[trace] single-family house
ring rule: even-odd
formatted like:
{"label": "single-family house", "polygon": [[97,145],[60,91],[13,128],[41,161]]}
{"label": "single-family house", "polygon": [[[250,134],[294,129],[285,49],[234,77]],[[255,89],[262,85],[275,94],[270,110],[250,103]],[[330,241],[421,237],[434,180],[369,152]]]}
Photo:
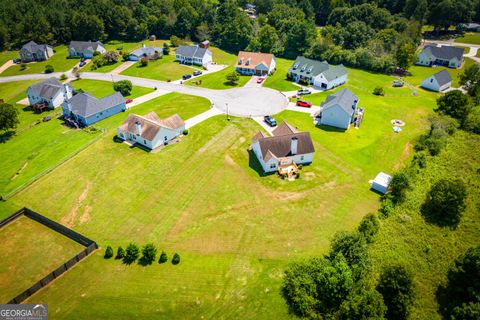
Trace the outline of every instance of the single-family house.
{"label": "single-family house", "polygon": [[421,86],[422,87],[429,90],[439,92],[443,91],[451,87],[452,82],[452,78],[449,72],[446,69],[441,71],[434,74],[422,81]]}
{"label": "single-family house", "polygon": [[372,182],[371,188],[383,194],[387,193],[389,186],[391,182],[392,178],[391,176],[383,172],[380,172],[375,178]]}
{"label": "single-family house", "polygon": [[191,64],[198,65],[206,67],[212,62],[212,52],[208,49],[199,47],[198,45],[182,45],[177,48],[176,53],[176,60],[183,64]]}
{"label": "single-family house", "polygon": [[22,46],[19,53],[22,62],[42,61],[47,60],[54,54],[52,47],[46,44],[38,44],[33,41],[30,41]]}
{"label": "single-family house", "polygon": [[457,30],[462,31],[476,32],[480,32],[480,24],[478,23],[462,23],[464,24],[460,24],[457,26]]}
{"label": "single-family house", "polygon": [[116,92],[103,98],[98,99],[89,93],[79,93],[75,95],[70,99],[66,99],[62,105],[63,113],[64,117],[72,119],[82,126],[87,126],[126,110],[126,103],[125,99],[120,92]]}
{"label": "single-family house", "polygon": [[280,167],[295,164],[306,164],[312,162],[315,150],[309,132],[299,132],[287,122],[284,122],[272,132],[273,136],[268,136],[260,131],[253,138],[251,148],[261,165],[264,172],[272,172],[277,171]]}
{"label": "single-family house", "polygon": [[97,41],[94,42],[90,41],[71,41],[68,49],[69,57],[77,57],[89,59],[93,58],[94,51],[98,51],[102,54],[106,52],[106,50],[104,46],[101,42]]}
{"label": "single-family house", "polygon": [[450,67],[451,68],[460,68],[464,60],[463,53],[464,55],[464,49],[450,46],[442,46],[440,47],[432,45],[427,45],[417,56],[417,65],[430,66],[437,65]]}
{"label": "single-family house", "polygon": [[38,83],[34,84],[27,89],[27,95],[30,105],[32,106],[36,104],[46,104],[51,109],[61,106],[65,99],[65,98],[69,99],[72,97],[73,89],[69,84],[63,84],[55,78],[51,76],[51,78],[45,80]]}
{"label": "single-family house", "polygon": [[244,51],[240,51],[238,55],[237,60],[235,67],[235,70],[239,73],[243,75],[252,75],[263,76],[272,74],[275,69],[276,65],[276,60],[274,55],[269,53],[249,52]]}
{"label": "single-family house", "polygon": [[173,115],[165,119],[160,119],[155,112],[151,112],[144,116],[133,114],[129,114],[127,118],[117,129],[117,136],[123,140],[133,143],[137,143],[151,150],[156,148],[169,142],[182,134],[185,129],[185,123],[178,114]]}
{"label": "single-family house", "polygon": [[150,60],[155,60],[163,56],[163,49],[158,47],[152,46],[150,46],[146,47],[145,44],[142,44],[142,47],[131,52],[129,55],[128,59],[131,61],[138,61],[143,58],[145,57],[149,59]]}
{"label": "single-family house", "polygon": [[308,84],[321,89],[331,89],[346,83],[348,74],[347,70],[343,65],[333,66],[329,65],[326,61],[322,62],[306,58],[302,56],[298,56],[293,64],[288,71],[287,76],[290,79],[295,82]]}
{"label": "single-family house", "polygon": [[351,123],[354,121],[359,99],[352,91],[347,88],[345,88],[333,94],[329,95],[326,99],[320,106],[320,111],[316,115],[319,120],[319,124],[324,125],[331,126],[343,129],[348,129]]}

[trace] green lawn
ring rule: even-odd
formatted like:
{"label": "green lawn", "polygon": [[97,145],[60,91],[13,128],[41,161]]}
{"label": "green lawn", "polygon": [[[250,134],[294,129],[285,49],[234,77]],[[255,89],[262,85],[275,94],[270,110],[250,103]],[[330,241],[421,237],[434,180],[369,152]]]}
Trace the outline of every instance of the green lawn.
{"label": "green lawn", "polygon": [[187,85],[196,86],[213,89],[227,89],[244,86],[251,78],[251,76],[244,76],[240,75],[237,83],[233,85],[227,81],[226,76],[234,71],[234,66],[230,66],[217,72],[212,73],[201,76],[194,79],[189,80],[184,83]]}
{"label": "green lawn", "polygon": [[208,47],[210,48],[208,49],[212,51],[212,57],[214,62],[218,64],[234,65],[236,63],[237,55],[232,53],[229,53],[221,49],[214,47]]}
{"label": "green lawn", "polygon": [[181,79],[182,75],[186,74],[190,74],[198,68],[184,65],[175,62],[175,57],[171,51],[171,54],[160,59],[156,61],[150,61],[147,67],[141,67],[139,63],[138,63],[123,71],[121,74],[126,75],[153,79],[165,81],[171,80],[172,81],[176,80]]}
{"label": "green lawn", "polygon": [[444,67],[433,67],[435,68],[429,67],[413,65],[409,70],[412,74],[412,76],[406,77],[405,80],[415,86],[420,86],[421,82],[428,77],[436,73],[446,69],[451,75],[453,80],[452,85],[454,87],[459,87],[459,75],[464,72],[466,67],[475,63],[471,58],[465,58],[464,66],[463,64],[462,68],[455,69]]}
{"label": "green lawn", "polygon": [[286,79],[286,75],[289,68],[290,68],[294,61],[286,59],[280,58],[276,58],[276,69],[275,73],[267,78],[263,86],[281,91],[292,91],[300,89],[299,87],[293,84]]}
{"label": "green lawn", "polygon": [[3,72],[0,76],[9,76],[25,74],[39,73],[43,73],[46,65],[52,65],[54,68],[54,72],[64,72],[68,70],[73,68],[79,61],[79,59],[67,59],[68,53],[68,46],[62,45],[54,48],[55,54],[49,59],[47,61],[27,63],[26,69],[21,71],[20,69],[20,65],[16,65],[12,66]]}
{"label": "green lawn", "polygon": [[464,36],[456,38],[455,41],[456,42],[464,43],[475,44],[479,45],[480,43],[480,33],[476,32],[468,32],[470,33],[466,33]]}
{"label": "green lawn", "polygon": [[2,51],[4,52],[0,52],[0,67],[8,61],[17,58],[19,58],[19,54],[18,51]]}
{"label": "green lawn", "polygon": [[[81,79],[79,80],[75,80],[70,83],[76,90],[81,89],[85,92],[91,92],[95,97],[100,98],[106,96],[115,92],[113,88],[113,84],[108,81],[101,81],[85,79]],[[133,86],[132,92],[127,98],[136,98],[154,91],[152,88],[141,87],[137,86]]]}
{"label": "green lawn", "polygon": [[64,236],[24,216],[22,216],[1,229],[0,236],[2,259],[0,259],[0,282],[2,289],[0,292],[0,301],[5,303],[33,285],[35,283],[81,251],[84,247]]}

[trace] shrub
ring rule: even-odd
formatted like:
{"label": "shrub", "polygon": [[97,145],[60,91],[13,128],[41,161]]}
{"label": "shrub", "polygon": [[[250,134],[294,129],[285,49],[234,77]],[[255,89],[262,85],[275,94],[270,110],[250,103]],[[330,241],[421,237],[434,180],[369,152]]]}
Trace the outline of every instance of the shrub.
{"label": "shrub", "polygon": [[374,88],[373,93],[375,95],[380,96],[384,96],[385,94],[384,88],[380,86],[378,86]]}
{"label": "shrub", "polygon": [[125,251],[125,255],[123,259],[123,262],[126,264],[131,264],[136,261],[139,255],[139,249],[137,245],[133,243],[130,243],[127,247]]}
{"label": "shrub", "polygon": [[144,245],[142,249],[142,254],[141,263],[145,265],[150,264],[152,264],[154,260],[155,262],[157,250],[154,244],[150,243],[145,245]]}
{"label": "shrub", "polygon": [[233,71],[233,72],[226,75],[226,79],[229,84],[232,85],[236,85],[240,78],[237,72]]}
{"label": "shrub", "polygon": [[179,264],[180,262],[180,255],[178,253],[174,253],[173,257],[171,261],[172,264],[175,265]]}
{"label": "shrub", "polygon": [[371,260],[369,256],[367,244],[365,237],[359,232],[350,232],[342,231],[335,234],[331,244],[330,257],[334,257],[341,253],[350,267],[356,280],[360,279],[369,269],[371,265]]}
{"label": "shrub", "polygon": [[437,107],[434,111],[440,114],[447,115],[459,120],[463,122],[469,113],[470,107],[469,103],[468,96],[458,90],[454,90],[448,92],[442,96],[437,99]]}
{"label": "shrub", "polygon": [[403,265],[396,265],[394,266],[386,267],[381,273],[377,289],[382,294],[387,310],[386,315],[387,319],[394,319],[398,320],[407,319],[410,309],[415,297],[414,292],[414,288],[413,277],[410,271],[408,271]]}
{"label": "shrub", "polygon": [[114,83],[114,90],[120,92],[123,96],[127,96],[131,94],[131,91],[133,87],[131,81],[127,80],[122,80]]}
{"label": "shrub", "polygon": [[96,49],[93,53],[93,55],[94,57],[99,55],[102,54],[98,51]]}
{"label": "shrub", "polygon": [[189,132],[188,129],[184,129],[186,130],[183,130],[182,134],[183,132],[183,135],[188,135]]}
{"label": "shrub", "polygon": [[170,49],[167,43],[164,43],[163,46],[163,54],[165,55],[169,55],[170,53]]}
{"label": "shrub", "polygon": [[383,217],[388,217],[391,213],[394,207],[391,197],[385,197],[381,204],[379,211]]}
{"label": "shrub", "polygon": [[45,68],[45,73],[50,74],[48,73],[53,73],[54,71],[54,67],[51,65],[46,65]]}
{"label": "shrub", "polygon": [[477,134],[480,134],[480,106],[476,106],[478,107],[473,108],[467,116],[463,124],[463,128],[468,131],[470,131]]}
{"label": "shrub", "polygon": [[125,255],[125,249],[124,251],[123,247],[119,246],[117,250],[117,253],[115,259],[123,259]]}
{"label": "shrub", "polygon": [[392,189],[391,194],[393,197],[394,202],[399,203],[404,201],[406,192],[410,187],[410,182],[408,176],[403,172],[398,172],[393,175],[390,185],[391,189]]}
{"label": "shrub", "polygon": [[368,243],[372,243],[374,237],[378,232],[380,228],[380,222],[376,214],[374,213],[370,213],[363,217],[363,218],[359,225],[358,230],[365,238],[367,242]]}
{"label": "shrub", "polygon": [[129,59],[130,54],[128,53],[123,53],[122,56],[122,60],[124,61],[128,61]]}
{"label": "shrub", "polygon": [[113,255],[113,250],[111,246],[107,246],[104,256],[105,259],[108,259],[112,257]]}
{"label": "shrub", "polygon": [[427,158],[425,153],[420,151],[420,152],[415,153],[415,154],[412,161],[414,165],[415,164],[417,165],[421,168],[425,168],[427,165]]}
{"label": "shrub", "polygon": [[173,36],[170,37],[170,43],[172,47],[177,47],[186,43],[186,42],[178,37],[173,35]]}
{"label": "shrub", "polygon": [[168,260],[167,254],[163,251],[162,252],[159,259],[158,263],[161,264],[167,262]]}
{"label": "shrub", "polygon": [[20,69],[21,71],[25,70],[27,66],[25,62],[24,64],[23,61],[20,65]]}
{"label": "shrub", "polygon": [[62,74],[59,78],[60,81],[63,81],[67,79],[67,76],[64,74]]}
{"label": "shrub", "polygon": [[441,179],[434,184],[430,190],[424,203],[421,208],[421,212],[429,222],[434,223],[440,226],[450,226],[454,227],[458,225],[462,216],[466,206],[465,202],[467,195],[467,190],[463,181],[459,179],[453,180]]}
{"label": "shrub", "polygon": [[382,295],[378,291],[374,290],[369,290],[367,291],[363,290],[356,294],[351,295],[340,307],[337,319],[348,320],[368,319],[372,319],[380,320],[385,319],[385,314],[387,309],[384,303]]}
{"label": "shrub", "polygon": [[107,63],[108,64],[113,64],[117,62],[120,58],[120,53],[119,53],[115,51],[107,51],[103,56],[103,57]]}
{"label": "shrub", "polygon": [[148,66],[149,61],[148,57],[142,57],[139,62],[141,67],[145,67]]}

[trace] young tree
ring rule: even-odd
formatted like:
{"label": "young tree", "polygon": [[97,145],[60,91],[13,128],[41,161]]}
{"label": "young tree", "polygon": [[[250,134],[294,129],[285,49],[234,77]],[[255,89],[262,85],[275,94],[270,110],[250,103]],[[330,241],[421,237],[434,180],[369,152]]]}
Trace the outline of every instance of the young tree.
{"label": "young tree", "polygon": [[371,260],[369,256],[367,244],[366,240],[360,232],[350,232],[342,231],[336,233],[331,244],[330,257],[334,257],[341,253],[347,262],[351,269],[355,280],[359,280],[364,275],[368,272],[371,265]]}
{"label": "young tree", "polygon": [[473,64],[466,67],[464,72],[460,76],[460,85],[464,86],[464,87],[468,92],[470,96],[476,98],[477,103],[480,103],[480,66],[477,64]]}
{"label": "young tree", "polygon": [[412,43],[410,42],[406,42],[404,43],[398,47],[395,55],[398,67],[404,70],[408,70],[415,60],[415,49]]}
{"label": "young tree", "polygon": [[117,253],[115,259],[123,259],[125,255],[125,249],[124,251],[123,247],[119,246],[117,250]]}
{"label": "young tree", "polygon": [[7,132],[6,131],[15,129],[19,123],[18,115],[19,113],[17,109],[13,105],[4,103],[5,104],[0,104],[0,130],[3,131]]}
{"label": "young tree", "polygon": [[127,96],[131,94],[131,91],[133,87],[131,81],[127,80],[122,80],[114,83],[114,90],[120,92],[123,96]]}
{"label": "young tree", "polygon": [[393,200],[397,203],[403,202],[405,199],[406,192],[410,187],[410,182],[408,176],[403,172],[398,172],[393,175],[390,185],[390,186],[392,190],[391,193],[393,197]]}
{"label": "young tree", "polygon": [[413,277],[410,271],[408,271],[403,265],[396,265],[394,266],[386,267],[382,272],[376,289],[382,294],[384,302],[387,308],[386,317],[388,319],[402,320],[407,318],[410,312],[411,306],[415,298]]}
{"label": "young tree", "polygon": [[374,88],[373,93],[375,95],[379,96],[383,96],[385,95],[385,91],[383,87],[379,86],[378,86]]}
{"label": "young tree", "polygon": [[376,214],[374,213],[370,213],[363,217],[363,218],[359,225],[358,230],[365,238],[367,242],[368,243],[372,243],[374,237],[378,232],[380,228],[380,222]]}
{"label": "young tree", "polygon": [[162,252],[159,259],[158,263],[161,264],[167,262],[168,260],[167,254],[163,251]]}
{"label": "young tree", "polygon": [[128,265],[133,263],[138,259],[139,255],[139,249],[137,245],[133,243],[131,243],[126,247],[125,254],[125,255],[123,259],[123,262]]}
{"label": "young tree", "polygon": [[465,120],[470,110],[470,107],[468,97],[459,90],[454,90],[448,92],[442,96],[437,99],[437,108],[433,110],[440,114],[447,115],[459,120],[462,122]]}
{"label": "young tree", "polygon": [[149,58],[147,57],[142,57],[139,62],[141,67],[144,67],[148,66],[149,60]]}
{"label": "young tree", "polygon": [[112,257],[113,255],[113,250],[111,246],[107,246],[104,256],[105,259],[108,259]]}
{"label": "young tree", "polygon": [[229,84],[233,86],[234,85],[236,85],[240,78],[237,72],[233,71],[232,73],[227,74],[226,79]]}
{"label": "young tree", "polygon": [[50,74],[48,73],[53,73],[54,71],[54,67],[51,65],[46,65],[45,68],[45,73]]}
{"label": "young tree", "polygon": [[467,191],[465,183],[459,179],[453,180],[441,179],[434,184],[430,190],[424,203],[421,209],[422,214],[431,222],[443,226],[449,226],[456,227],[460,221],[466,206],[465,202],[467,195]]}
{"label": "young tree", "polygon": [[116,51],[107,51],[103,56],[104,59],[106,60],[107,64],[113,64],[117,62],[120,58],[120,53],[119,53]]}
{"label": "young tree", "polygon": [[176,265],[180,263],[180,255],[178,253],[174,253],[173,257],[172,258],[171,263],[174,265]]}
{"label": "young tree", "polygon": [[142,257],[141,259],[143,264],[147,265],[148,264],[152,264],[154,260],[155,262],[156,257],[157,249],[152,242],[148,244],[144,245],[142,249]]}
{"label": "young tree", "polygon": [[168,44],[166,43],[164,43],[163,46],[163,54],[165,55],[169,55],[170,53],[170,48]]}

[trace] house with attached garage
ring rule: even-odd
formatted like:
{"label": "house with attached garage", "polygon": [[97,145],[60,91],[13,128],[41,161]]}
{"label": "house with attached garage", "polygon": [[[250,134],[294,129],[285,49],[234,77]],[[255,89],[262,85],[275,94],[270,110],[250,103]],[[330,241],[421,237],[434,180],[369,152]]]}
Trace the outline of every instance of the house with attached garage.
{"label": "house with attached garage", "polygon": [[97,51],[102,54],[106,52],[106,50],[104,46],[101,42],[97,41],[94,42],[90,41],[71,41],[68,49],[69,57],[77,57],[89,59],[93,58],[94,52]]}
{"label": "house with attached garage", "polygon": [[287,72],[287,77],[295,82],[310,85],[322,89],[331,89],[346,83],[348,74],[347,70],[343,65],[333,66],[329,65],[326,61],[322,62],[306,58],[302,56],[298,56],[293,64]]}
{"label": "house with attached garage", "polygon": [[441,66],[446,66],[452,68],[460,68],[463,63],[464,59],[463,55],[465,50],[462,48],[457,48],[450,46],[443,46],[439,47],[434,45],[427,45],[417,56],[417,65],[430,66],[438,65]]}
{"label": "house with attached garage", "polygon": [[38,44],[33,41],[30,41],[22,46],[19,53],[22,62],[42,61],[47,60],[52,56],[53,56],[54,52],[52,47],[46,44]]}
{"label": "house with attached garage", "polygon": [[443,70],[441,71],[436,73],[422,81],[421,86],[422,87],[429,90],[437,92],[440,92],[445,90],[451,87],[452,82],[452,78],[448,71],[449,70]]}
{"label": "house with attached garage", "polygon": [[344,129],[348,129],[351,123],[354,122],[355,116],[357,110],[359,99],[354,93],[347,88],[345,88],[333,94],[329,95],[326,99],[320,106],[320,111],[314,116],[318,119],[318,124],[330,126]]}
{"label": "house with attached garage", "polygon": [[160,119],[155,112],[151,112],[144,116],[133,114],[129,114],[127,118],[117,130],[117,136],[121,139],[133,143],[139,144],[151,150],[168,143],[172,140],[181,135],[185,129],[185,123],[177,114],[165,119]]}
{"label": "house with attached garage", "polygon": [[312,162],[315,150],[309,132],[299,132],[288,123],[284,122],[271,132],[273,136],[268,136],[260,131],[253,138],[251,148],[261,165],[264,172],[273,172],[278,170],[283,166],[288,166],[294,164],[307,164]]}
{"label": "house with attached garage", "polygon": [[89,93],[79,93],[75,95],[70,99],[66,99],[62,105],[63,115],[66,118],[73,120],[82,126],[88,126],[118,113],[126,110],[126,101],[120,92],[116,92],[103,98],[98,99]]}
{"label": "house with attached garage", "polygon": [[73,89],[69,84],[63,84],[55,78],[53,77],[30,86],[27,90],[27,95],[29,102],[31,106],[38,104],[46,104],[51,109],[61,106],[65,99],[65,98],[69,99],[72,97]]}
{"label": "house with attached garage", "polygon": [[189,46],[185,45],[182,45],[177,48],[175,55],[176,55],[176,60],[183,64],[192,64],[201,66],[206,67],[212,63],[212,52],[206,48],[202,48],[197,45],[193,45]]}
{"label": "house with attached garage", "polygon": [[266,53],[252,52],[240,51],[237,57],[237,61],[235,66],[235,70],[239,73],[243,75],[249,75],[264,76],[269,75],[273,73],[276,67],[276,60],[273,54]]}
{"label": "house with attached garage", "polygon": [[133,61],[138,61],[141,59],[146,57],[150,60],[155,60],[163,56],[163,49],[158,47],[150,46],[146,47],[145,44],[142,44],[142,47],[133,51],[129,54],[128,60]]}

